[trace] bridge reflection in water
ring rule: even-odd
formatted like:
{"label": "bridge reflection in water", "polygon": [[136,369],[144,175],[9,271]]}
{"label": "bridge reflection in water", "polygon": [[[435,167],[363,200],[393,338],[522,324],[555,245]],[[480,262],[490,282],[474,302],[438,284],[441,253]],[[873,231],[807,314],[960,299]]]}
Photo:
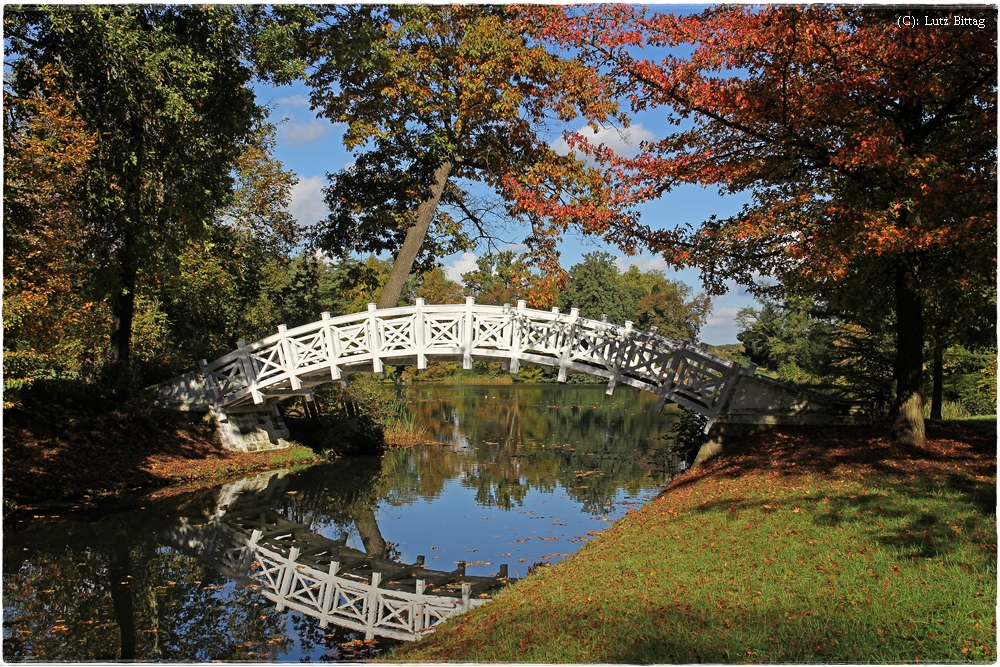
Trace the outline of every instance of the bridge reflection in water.
{"label": "bridge reflection in water", "polygon": [[246,500],[274,494],[276,477],[270,476],[268,487],[261,492],[233,489],[223,494],[231,506],[222,506],[208,523],[194,526],[187,522],[171,531],[170,540],[185,551],[195,551],[203,562],[226,576],[247,585],[259,586],[261,595],[275,603],[278,611],[290,609],[318,619],[323,629],[330,623],[365,634],[366,640],[377,636],[412,642],[433,631],[438,623],[488,601],[491,595],[516,580],[508,579],[506,563],[495,576],[467,576],[463,561],[452,572],[426,569],[423,555],[410,565],[347,546],[346,532],[337,541],[317,534],[307,525],[283,518],[268,505],[246,506]]}

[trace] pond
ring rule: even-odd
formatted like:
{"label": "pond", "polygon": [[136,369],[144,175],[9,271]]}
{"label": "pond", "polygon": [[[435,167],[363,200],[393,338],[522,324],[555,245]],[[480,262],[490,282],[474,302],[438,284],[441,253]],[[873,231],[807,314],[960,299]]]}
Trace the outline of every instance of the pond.
{"label": "pond", "polygon": [[[351,457],[297,471],[277,471],[180,496],[121,503],[83,512],[5,521],[3,551],[3,659],[10,661],[106,661],[120,659],[186,661],[328,661],[364,659],[384,652],[401,640],[309,611],[309,599],[323,597],[321,579],[341,581],[383,567],[385,586],[411,577],[398,589],[412,616],[415,592],[453,608],[478,604],[489,595],[503,565],[512,580],[569,556],[621,516],[658,493],[677,469],[668,432],[679,414],[671,405],[657,414],[654,397],[621,387],[611,398],[597,385],[412,386],[404,391],[418,422],[438,444],[387,452],[383,457]],[[280,581],[270,590],[261,573],[288,554],[292,541],[296,542],[300,597],[280,598]],[[348,584],[331,597],[349,600]],[[429,610],[422,618],[425,627],[436,618]],[[343,604],[353,614],[363,603]]]}

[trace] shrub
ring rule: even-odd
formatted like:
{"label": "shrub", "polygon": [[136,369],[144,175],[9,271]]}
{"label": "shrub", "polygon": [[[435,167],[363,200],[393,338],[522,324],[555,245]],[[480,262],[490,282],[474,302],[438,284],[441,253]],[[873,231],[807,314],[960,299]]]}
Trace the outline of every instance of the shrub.
{"label": "shrub", "polygon": [[670,432],[673,438],[672,450],[681,456],[687,467],[692,464],[699,450],[706,440],[705,427],[708,423],[708,418],[687,408],[681,407],[679,417]]}

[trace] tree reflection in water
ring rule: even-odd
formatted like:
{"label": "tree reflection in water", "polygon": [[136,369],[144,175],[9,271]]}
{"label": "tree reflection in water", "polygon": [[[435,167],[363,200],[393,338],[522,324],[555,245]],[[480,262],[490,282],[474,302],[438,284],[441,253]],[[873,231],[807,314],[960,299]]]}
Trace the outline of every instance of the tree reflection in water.
{"label": "tree reflection in water", "polygon": [[655,412],[655,397],[622,386],[609,398],[601,385],[540,385],[449,387],[436,385],[409,386],[407,400],[433,438],[450,449],[446,453],[412,450],[388,452],[385,468],[392,481],[386,500],[395,505],[439,494],[446,480],[455,478],[476,491],[476,499],[482,506],[509,509],[521,504],[529,488],[550,493],[560,486],[590,513],[605,514],[607,505],[623,488],[634,494],[678,472],[681,459],[670,451],[670,431],[678,416],[675,406],[667,406],[662,413]]}
{"label": "tree reflection in water", "polygon": [[[521,548],[527,566],[556,550],[561,554],[577,549],[558,538],[550,521],[531,521],[558,502],[565,513],[570,501],[590,518],[620,515],[622,510],[611,505],[625,493],[656,492],[668,479],[676,459],[670,454],[668,433],[677,414],[668,407],[662,415],[655,412],[655,399],[621,388],[610,398],[600,386],[493,386],[471,387],[414,386],[407,388],[412,409],[440,445],[388,452],[382,457],[343,459],[271,481],[268,502],[279,514],[336,540],[345,531],[369,553],[396,558],[398,544],[409,537],[407,561],[426,553],[429,567],[447,569],[450,561],[479,558],[492,562],[490,575],[504,559]],[[363,636],[336,627],[319,628],[317,621],[299,613],[279,612],[258,591],[227,579],[163,537],[183,522],[204,524],[216,513],[226,491],[218,488],[147,504],[143,509],[123,505],[59,519],[5,521],[3,551],[3,658],[8,661],[86,662],[126,659],[186,662],[355,659],[372,653]],[[406,507],[425,504],[428,512],[444,513],[434,502],[456,488],[464,491],[448,502],[464,504],[469,523],[432,529],[409,518]],[[594,530],[593,521],[581,521],[562,530],[568,537]],[[487,522],[473,503],[500,511],[500,517]]]}

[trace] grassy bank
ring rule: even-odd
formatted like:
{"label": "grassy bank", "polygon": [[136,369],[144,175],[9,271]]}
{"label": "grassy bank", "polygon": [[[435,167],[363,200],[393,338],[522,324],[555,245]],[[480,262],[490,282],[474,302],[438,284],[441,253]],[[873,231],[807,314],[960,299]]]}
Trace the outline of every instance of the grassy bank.
{"label": "grassy bank", "polygon": [[4,512],[92,500],[119,492],[162,487],[195,482],[216,481],[273,468],[304,464],[316,460],[312,450],[302,447],[251,454],[228,451],[222,448],[212,422],[199,414],[188,414],[154,408],[140,402],[122,403],[93,388],[68,387],[34,391],[18,405],[4,411],[3,436],[3,492]]}
{"label": "grassy bank", "polygon": [[452,621],[421,643],[401,647],[389,656],[391,661],[635,663],[942,662],[993,662],[996,658],[996,440],[988,431],[954,424],[928,424],[929,443],[921,447],[898,445],[869,428],[798,428],[752,436],[709,463],[675,481],[657,499],[615,524],[574,556],[519,583],[486,606]]}

